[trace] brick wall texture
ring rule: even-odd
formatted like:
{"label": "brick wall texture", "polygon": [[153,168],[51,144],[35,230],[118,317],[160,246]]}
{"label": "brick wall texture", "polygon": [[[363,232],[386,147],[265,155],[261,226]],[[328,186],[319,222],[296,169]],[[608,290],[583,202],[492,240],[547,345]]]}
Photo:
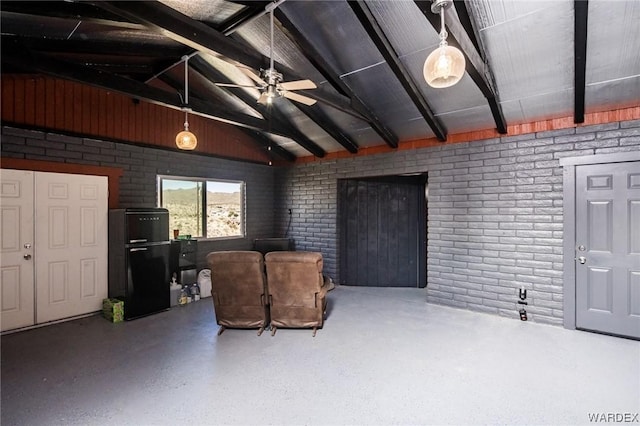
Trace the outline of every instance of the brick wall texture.
{"label": "brick wall texture", "polygon": [[274,171],[272,167],[246,162],[228,160],[214,157],[99,140],[68,136],[3,126],[2,131],[1,156],[6,157],[123,168],[123,174],[120,180],[120,208],[157,206],[157,175],[166,175],[196,177],[229,180],[240,180],[246,182],[246,238],[201,241],[198,245],[198,269],[206,267],[205,256],[212,250],[242,250],[251,249],[253,238],[272,237],[274,218],[273,211]]}
{"label": "brick wall texture", "polygon": [[528,288],[528,314],[535,321],[561,325],[563,316],[562,242],[563,228],[562,169],[559,165],[559,158],[640,150],[640,120],[636,120],[456,144],[413,150],[400,150],[392,153],[315,162],[282,169],[199,155],[6,127],[2,129],[1,156],[124,168],[120,188],[121,207],[156,205],[156,178],[158,174],[240,180],[247,182],[247,239],[203,242],[199,244],[199,267],[204,267],[204,258],[210,250],[250,249],[253,238],[287,236],[295,239],[297,249],[323,252],[326,273],[339,280],[337,185],[339,179],[428,172],[428,239],[426,299],[430,302],[517,318],[516,302],[518,288]]}
{"label": "brick wall texture", "polygon": [[280,232],[294,238],[298,249],[322,251],[325,261],[325,271],[335,278],[339,277],[337,190],[337,179],[428,172],[428,239],[426,299],[430,302],[517,318],[516,305],[518,289],[527,288],[529,318],[535,321],[561,325],[563,316],[563,178],[559,158],[640,150],[640,121],[636,120],[456,144],[447,144],[437,147],[305,164],[277,172],[276,225]]}

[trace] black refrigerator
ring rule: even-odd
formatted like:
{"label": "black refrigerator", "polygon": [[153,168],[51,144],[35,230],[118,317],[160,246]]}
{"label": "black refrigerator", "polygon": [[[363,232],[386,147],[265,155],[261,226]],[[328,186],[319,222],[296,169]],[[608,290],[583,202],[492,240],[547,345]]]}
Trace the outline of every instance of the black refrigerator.
{"label": "black refrigerator", "polygon": [[169,214],[168,209],[154,208],[137,208],[115,209],[109,210],[109,284],[108,289],[109,297],[124,300],[124,318],[128,320],[166,310],[170,307],[169,270],[170,245],[169,234]]}

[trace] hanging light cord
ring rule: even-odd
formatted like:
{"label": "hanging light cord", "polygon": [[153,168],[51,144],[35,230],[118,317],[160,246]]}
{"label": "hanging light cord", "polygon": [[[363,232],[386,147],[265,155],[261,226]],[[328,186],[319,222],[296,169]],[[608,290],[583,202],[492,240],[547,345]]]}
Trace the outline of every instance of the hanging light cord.
{"label": "hanging light cord", "polygon": [[184,78],[185,82],[185,91],[184,98],[185,110],[184,108],[185,114],[185,119],[184,126],[186,131],[188,131],[188,107],[187,109],[188,103],[188,61],[189,57],[185,55],[186,56],[183,56],[185,67],[185,71],[184,69],[185,74]]}
{"label": "hanging light cord", "polygon": [[270,70],[274,69],[273,49],[274,41],[274,13],[273,9],[271,9],[270,14]]}
{"label": "hanging light cord", "polygon": [[446,40],[448,36],[445,25],[445,12],[446,8],[444,6],[440,6],[441,23],[440,40],[441,38],[439,46],[441,46],[439,47],[445,46],[448,44]]}

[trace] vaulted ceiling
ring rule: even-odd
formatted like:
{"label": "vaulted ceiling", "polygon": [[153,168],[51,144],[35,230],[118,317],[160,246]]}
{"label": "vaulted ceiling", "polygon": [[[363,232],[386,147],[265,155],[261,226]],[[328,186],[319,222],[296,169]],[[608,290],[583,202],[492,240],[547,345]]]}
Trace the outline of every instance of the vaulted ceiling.
{"label": "vaulted ceiling", "polygon": [[[40,73],[93,85],[177,109],[185,107],[185,55],[188,59],[188,106],[193,113],[262,133],[284,158],[325,155],[337,151],[358,152],[359,148],[380,145],[397,146],[399,141],[429,138],[445,141],[451,134],[490,129],[505,134],[507,126],[572,115],[576,123],[583,122],[585,113],[640,106],[640,2],[597,0],[455,0],[446,17],[449,44],[460,47],[466,58],[466,73],[456,86],[436,90],[425,83],[422,68],[427,55],[439,45],[440,17],[431,12],[431,1],[282,1],[275,5],[266,1],[166,0],[158,2],[136,1],[55,2],[1,1],[2,72]],[[267,10],[275,6],[273,59],[285,82],[309,79],[318,87],[294,92],[319,101],[312,105],[280,97],[268,106],[256,102],[262,93],[251,76],[270,66],[270,22]]]}

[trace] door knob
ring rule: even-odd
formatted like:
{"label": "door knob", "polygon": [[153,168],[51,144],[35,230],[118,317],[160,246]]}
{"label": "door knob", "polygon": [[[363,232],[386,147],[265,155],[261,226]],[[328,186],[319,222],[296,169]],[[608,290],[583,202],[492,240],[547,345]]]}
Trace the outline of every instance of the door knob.
{"label": "door knob", "polygon": [[29,254],[25,254],[23,255],[24,259],[28,260],[31,259],[31,255]]}
{"label": "door knob", "polygon": [[579,259],[577,260],[581,263],[579,264],[585,264],[587,259],[585,258],[587,257],[581,256],[577,258]]}

